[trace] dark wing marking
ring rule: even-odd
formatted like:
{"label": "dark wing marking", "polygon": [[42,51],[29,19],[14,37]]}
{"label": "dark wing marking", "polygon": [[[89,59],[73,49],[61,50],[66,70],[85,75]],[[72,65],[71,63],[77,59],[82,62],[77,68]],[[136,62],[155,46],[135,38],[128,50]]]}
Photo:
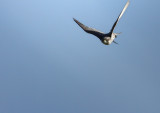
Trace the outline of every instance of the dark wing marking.
{"label": "dark wing marking", "polygon": [[81,23],[77,20],[73,18],[74,21],[86,32],[94,35],[98,37],[98,38],[102,38],[100,37],[104,36],[104,33],[101,32],[95,29],[88,27]]}
{"label": "dark wing marking", "polygon": [[119,20],[122,16],[127,8],[130,2],[129,0],[128,0],[125,6],[119,16],[116,21],[112,27],[111,31],[110,32],[112,33],[115,27]]}

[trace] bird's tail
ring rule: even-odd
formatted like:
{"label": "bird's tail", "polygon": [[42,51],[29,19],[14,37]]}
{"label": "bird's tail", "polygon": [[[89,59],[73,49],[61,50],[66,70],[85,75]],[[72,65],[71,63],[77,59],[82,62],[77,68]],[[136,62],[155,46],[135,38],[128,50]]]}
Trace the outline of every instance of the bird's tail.
{"label": "bird's tail", "polygon": [[120,35],[121,33],[122,32],[118,33],[113,33],[116,35]]}
{"label": "bird's tail", "polygon": [[120,35],[121,33],[122,32],[118,33],[114,33],[114,34],[117,38],[117,35]]}

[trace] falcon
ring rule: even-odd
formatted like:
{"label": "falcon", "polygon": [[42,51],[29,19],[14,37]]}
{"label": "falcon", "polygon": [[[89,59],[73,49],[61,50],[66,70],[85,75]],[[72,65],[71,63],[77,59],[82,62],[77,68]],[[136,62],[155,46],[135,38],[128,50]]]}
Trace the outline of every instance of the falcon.
{"label": "falcon", "polygon": [[118,22],[124,13],[128,6],[130,2],[129,0],[128,0],[125,6],[115,22],[112,27],[109,33],[104,33],[95,29],[88,27],[81,23],[77,20],[74,18],[73,19],[84,31],[95,36],[99,38],[103,44],[108,45],[110,45],[113,41],[115,44],[119,44],[113,40],[118,37],[116,36],[121,34],[119,33],[113,33],[114,30]]}

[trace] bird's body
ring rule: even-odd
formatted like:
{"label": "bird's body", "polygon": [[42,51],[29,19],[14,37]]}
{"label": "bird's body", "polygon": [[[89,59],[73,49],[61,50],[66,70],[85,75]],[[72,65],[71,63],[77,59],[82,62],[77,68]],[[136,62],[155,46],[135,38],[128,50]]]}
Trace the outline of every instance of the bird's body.
{"label": "bird's body", "polygon": [[129,0],[128,1],[120,14],[116,21],[112,27],[112,28],[109,33],[104,33],[92,28],[86,26],[78,21],[79,20],[74,19],[75,22],[86,32],[94,35],[100,39],[103,44],[108,45],[109,45],[113,42],[117,44],[119,44],[114,41],[114,40],[117,36],[118,35],[121,33],[113,33],[113,31],[116,25],[123,14],[127,8],[129,4]]}
{"label": "bird's body", "polygon": [[103,37],[100,39],[102,43],[106,45],[110,45],[114,40],[116,37],[116,36],[113,32],[112,34],[110,33],[106,34],[105,33],[104,37]]}

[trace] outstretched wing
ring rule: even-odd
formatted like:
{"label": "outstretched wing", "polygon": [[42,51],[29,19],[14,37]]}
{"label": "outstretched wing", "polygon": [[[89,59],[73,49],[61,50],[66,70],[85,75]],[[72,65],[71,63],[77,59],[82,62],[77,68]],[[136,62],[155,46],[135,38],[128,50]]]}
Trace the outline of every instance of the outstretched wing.
{"label": "outstretched wing", "polygon": [[112,33],[115,27],[119,20],[122,16],[127,8],[130,2],[130,0],[128,0],[125,6],[119,16],[116,21],[112,27],[111,31],[110,32]]}
{"label": "outstretched wing", "polygon": [[100,37],[104,36],[104,33],[101,32],[95,29],[88,27],[81,23],[77,20],[73,18],[74,21],[86,32],[94,35],[98,37],[98,38],[102,38]]}

